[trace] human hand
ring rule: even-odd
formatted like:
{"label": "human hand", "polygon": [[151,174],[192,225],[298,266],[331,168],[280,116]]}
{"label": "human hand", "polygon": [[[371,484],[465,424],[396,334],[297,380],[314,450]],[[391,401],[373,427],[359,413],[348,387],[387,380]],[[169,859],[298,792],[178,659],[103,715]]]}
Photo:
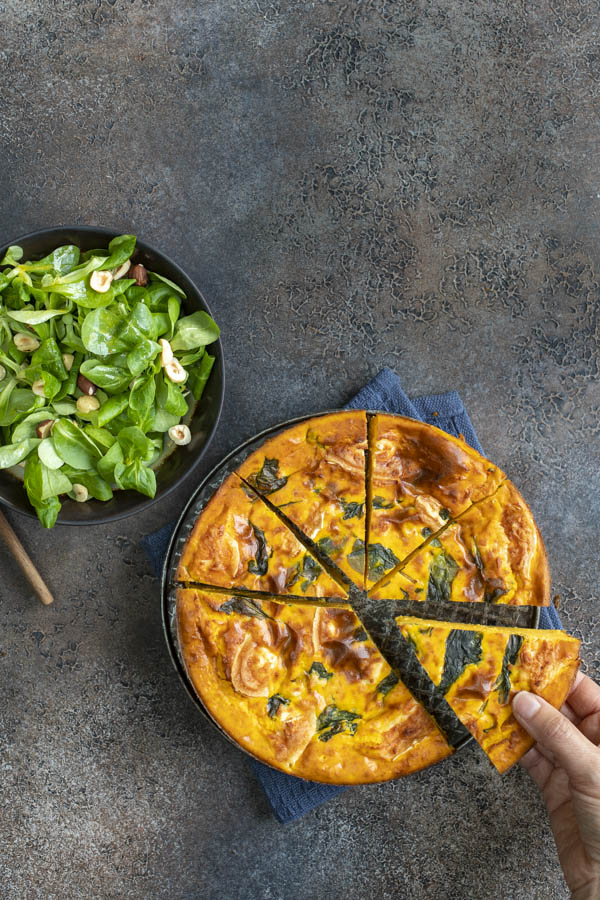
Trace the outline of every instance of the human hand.
{"label": "human hand", "polygon": [[600,747],[600,686],[579,672],[570,694],[560,712],[537,695],[524,691],[517,694],[512,702],[515,717],[538,743],[520,760],[542,792],[548,812],[561,866],[573,900],[600,900]]}

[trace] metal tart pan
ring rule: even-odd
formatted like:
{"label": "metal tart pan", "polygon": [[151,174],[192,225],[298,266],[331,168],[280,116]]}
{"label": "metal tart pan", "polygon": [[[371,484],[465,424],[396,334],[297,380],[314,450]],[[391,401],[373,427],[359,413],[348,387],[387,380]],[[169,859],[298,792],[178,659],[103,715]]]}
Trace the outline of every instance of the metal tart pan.
{"label": "metal tart pan", "polygon": [[[227,454],[203,479],[183,510],[174,528],[164,561],[161,580],[161,605],[163,629],[170,657],[186,692],[196,707],[228,741],[253,758],[259,759],[235,741],[219,724],[206,708],[187,674],[177,634],[176,609],[177,570],[185,545],[202,510],[226,478],[253,452],[269,439],[293,426],[309,419],[332,414],[342,410],[331,410],[323,412],[301,416],[268,428],[243,442]],[[457,752],[475,739],[470,734],[447,708],[445,702],[435,698],[435,689],[416,660],[407,654],[403,674],[407,685],[415,696],[436,712],[451,744]],[[540,607],[513,607],[478,603],[478,624],[500,625],[539,628]],[[444,610],[445,621],[470,622],[469,614],[475,604],[448,603]],[[384,629],[376,636],[382,644],[388,643]],[[374,607],[382,601],[373,601]]]}

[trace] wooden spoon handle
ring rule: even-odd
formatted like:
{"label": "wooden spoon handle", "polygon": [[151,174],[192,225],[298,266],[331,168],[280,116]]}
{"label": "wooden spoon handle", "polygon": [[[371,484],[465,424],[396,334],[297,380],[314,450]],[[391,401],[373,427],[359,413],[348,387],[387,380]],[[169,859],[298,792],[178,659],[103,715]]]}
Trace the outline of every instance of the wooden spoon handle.
{"label": "wooden spoon handle", "polygon": [[0,536],[4,541],[37,595],[43,604],[49,605],[54,602],[54,598],[47,587],[21,543],[19,539],[4,515],[0,511]]}

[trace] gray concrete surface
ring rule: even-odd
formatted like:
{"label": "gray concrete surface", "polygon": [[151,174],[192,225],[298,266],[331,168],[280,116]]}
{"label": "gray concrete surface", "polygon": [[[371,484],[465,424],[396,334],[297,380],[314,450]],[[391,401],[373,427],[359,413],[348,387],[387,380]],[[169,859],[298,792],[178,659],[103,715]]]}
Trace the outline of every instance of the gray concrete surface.
{"label": "gray concrete surface", "polygon": [[[397,369],[409,394],[456,388],[462,393],[488,454],[511,474],[531,503],[546,540],[565,623],[583,642],[587,671],[600,675],[598,596],[598,354],[600,279],[597,262],[600,213],[598,6],[573,0],[419,2],[283,0],[0,0],[0,101],[2,241],[41,226],[66,223],[106,224],[138,233],[173,255],[203,287],[223,330],[229,380],[224,415],[204,468],[261,427],[298,414],[341,404],[385,363]],[[95,898],[278,900],[422,898],[544,900],[567,897],[541,801],[521,770],[499,778],[473,746],[442,766],[399,783],[351,790],[288,828],[275,824],[244,757],[211,730],[184,695],[163,646],[157,588],[138,540],[177,513],[196,482],[189,480],[177,495],[115,526],[43,531],[25,517],[9,516],[58,597],[53,608],[40,607],[5,551],[0,549],[0,894],[8,900]]]}

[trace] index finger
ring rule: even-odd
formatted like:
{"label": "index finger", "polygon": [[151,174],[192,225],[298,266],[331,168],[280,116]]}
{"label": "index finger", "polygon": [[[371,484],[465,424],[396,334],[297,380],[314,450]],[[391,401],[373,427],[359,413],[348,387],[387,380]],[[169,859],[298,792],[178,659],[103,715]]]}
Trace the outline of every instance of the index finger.
{"label": "index finger", "polygon": [[582,673],[578,672],[572,689],[567,699],[568,706],[572,709],[579,718],[583,719],[590,715],[600,712],[600,686],[590,678]]}

